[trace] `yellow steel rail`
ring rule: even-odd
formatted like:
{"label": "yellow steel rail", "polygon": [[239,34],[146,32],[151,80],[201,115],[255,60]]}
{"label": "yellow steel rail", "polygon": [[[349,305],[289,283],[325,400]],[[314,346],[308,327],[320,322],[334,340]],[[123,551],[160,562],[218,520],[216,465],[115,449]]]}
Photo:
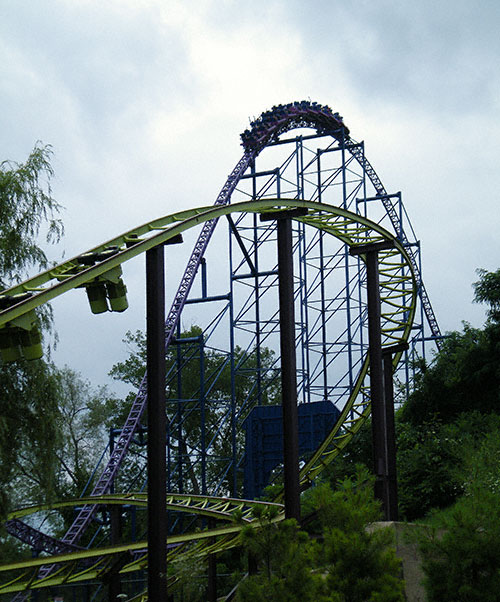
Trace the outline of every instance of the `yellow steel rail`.
{"label": "yellow steel rail", "polygon": [[[309,212],[296,220],[333,236],[350,247],[391,240],[395,248],[379,252],[380,291],[382,303],[382,334],[384,347],[407,341],[413,324],[417,297],[416,282],[411,262],[404,248],[392,234],[377,224],[361,216],[339,208],[316,202],[293,199],[267,199],[223,206],[198,208],[169,215],[134,229],[2,293],[0,299],[4,306],[13,301],[12,305],[0,312],[0,327],[71,289],[80,287],[136,256],[158,245],[166,243],[183,232],[205,222],[232,213],[262,213],[293,208],[305,208]],[[29,560],[0,566],[0,573],[23,571],[0,587],[0,593],[22,591],[101,578],[114,566],[118,558],[133,554],[137,556],[125,562],[119,572],[126,573],[147,567],[147,542],[139,542]],[[168,538],[169,556],[210,554],[238,545],[241,526],[245,523],[258,528],[259,522],[252,519],[252,511],[259,502],[202,496],[187,496],[171,495],[168,502],[172,509],[230,521],[231,525]],[[310,483],[336,455],[342,451],[361,427],[370,413],[369,359],[366,354],[361,363],[351,393],[334,428],[301,470],[300,476],[302,485]],[[81,499],[68,504],[127,504],[144,505],[148,502],[143,494],[122,494]],[[63,507],[65,503],[21,509],[11,514],[11,518],[19,518],[36,510],[48,510]],[[48,564],[58,566],[56,570],[42,580],[37,578],[38,568]],[[95,265],[89,266],[84,263],[89,254],[97,256]],[[275,521],[283,518],[280,504],[275,504]],[[32,295],[17,302],[16,295]],[[399,353],[393,360],[395,367],[401,358]]]}

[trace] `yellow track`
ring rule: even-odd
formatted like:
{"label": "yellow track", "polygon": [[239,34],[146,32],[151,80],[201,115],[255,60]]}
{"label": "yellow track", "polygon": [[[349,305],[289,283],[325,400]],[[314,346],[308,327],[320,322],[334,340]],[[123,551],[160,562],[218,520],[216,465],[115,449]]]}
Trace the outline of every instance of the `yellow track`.
{"label": "yellow track", "polygon": [[[293,199],[267,199],[222,206],[198,208],[169,215],[134,229],[89,251],[83,255],[103,253],[112,247],[117,247],[110,256],[89,267],[78,256],[2,293],[0,297],[12,297],[12,306],[0,312],[0,327],[62,294],[82,286],[136,256],[202,223],[233,213],[263,213],[283,209],[308,208],[308,215],[295,219],[335,237],[350,247],[385,241],[394,241],[394,249],[379,252],[380,293],[382,302],[382,325],[383,347],[408,341],[414,318],[417,294],[415,277],[410,260],[404,248],[391,233],[372,221],[340,208],[316,202]],[[8,581],[0,585],[0,594],[74,583],[101,578],[120,562],[120,575],[147,568],[147,542],[139,542],[34,559],[0,566],[0,573],[10,575]],[[282,506],[276,504],[200,496],[171,495],[167,503],[171,509],[214,518],[227,523],[224,527],[168,537],[169,557],[208,555],[238,545],[242,524],[259,525],[252,517],[252,509],[257,506],[274,507],[277,521],[283,518]],[[348,400],[335,427],[301,470],[300,476],[302,485],[308,485],[338,453],[344,449],[361,427],[370,413],[369,359],[365,356]],[[30,513],[77,504],[128,504],[143,506],[148,502],[143,494],[121,494],[112,496],[91,497],[49,506],[39,506],[17,510],[8,518],[20,518]],[[50,564],[56,568],[44,579],[37,578],[39,567]],[[31,293],[30,297],[15,303],[16,295]],[[394,366],[398,364],[401,355],[395,355]]]}

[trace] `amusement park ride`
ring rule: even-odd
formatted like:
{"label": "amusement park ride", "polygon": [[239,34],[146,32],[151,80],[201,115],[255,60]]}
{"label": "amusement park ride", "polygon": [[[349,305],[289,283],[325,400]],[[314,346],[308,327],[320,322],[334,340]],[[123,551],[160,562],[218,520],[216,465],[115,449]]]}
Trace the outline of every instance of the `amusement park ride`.
{"label": "amusement park ride", "polygon": [[[244,151],[213,205],[178,212],[140,226],[0,294],[0,320],[3,361],[40,357],[41,345],[35,309],[60,295],[84,287],[93,313],[126,310],[127,300],[121,265],[143,253],[161,281],[164,245],[181,242],[194,232],[197,237],[156,346],[156,357],[168,350],[164,385],[160,379],[161,414],[166,418],[166,448],[162,491],[168,515],[167,558],[214,558],[217,553],[238,546],[242,524],[258,525],[252,516],[256,506],[277,508],[277,520],[284,518],[290,486],[299,495],[349,443],[373,411],[375,457],[385,443],[379,439],[390,426],[390,393],[393,375],[404,388],[411,386],[413,358],[425,355],[428,344],[439,345],[441,334],[421,277],[420,246],[398,193],[388,193],[364,153],[364,144],[353,140],[340,115],[315,102],[303,101],[276,106],[260,115],[241,136]],[[114,431],[113,445],[96,468],[89,490],[72,502],[22,508],[8,516],[7,531],[37,552],[36,558],[0,567],[0,599],[24,600],[41,591],[62,592],[62,588],[81,587],[80,600],[101,600],[105,594],[101,586],[131,577],[144,584],[144,571],[148,569],[148,543],[136,517],[147,507],[153,479],[136,450],[138,433],[147,432],[148,447],[157,435],[142,423],[151,395],[151,368],[147,369],[125,423]],[[291,396],[299,401],[299,416],[292,417],[300,441],[290,439],[284,423],[285,453],[270,448],[282,434],[273,408]],[[39,530],[41,514],[70,506],[75,508],[75,520],[60,540]],[[374,463],[382,500],[387,492],[386,516],[394,516],[398,506],[390,492],[395,476],[387,452]],[[271,503],[242,498],[244,491],[259,495],[262,484],[274,478],[279,483],[284,462],[285,486]],[[130,520],[130,541],[121,543],[97,517],[103,514]],[[200,329],[183,334],[181,323],[195,307]],[[286,476],[291,457],[300,450],[303,455],[295,462],[297,475]],[[158,309],[162,286],[151,286],[149,296]],[[216,294],[208,294],[208,268],[214,265],[213,287],[219,288]],[[147,600],[147,592],[134,590],[127,599]],[[226,237],[227,253],[221,258],[221,242],[214,242],[221,233]],[[288,343],[282,340],[288,322]],[[173,574],[167,586],[176,587]],[[216,599],[212,582],[210,599]]]}

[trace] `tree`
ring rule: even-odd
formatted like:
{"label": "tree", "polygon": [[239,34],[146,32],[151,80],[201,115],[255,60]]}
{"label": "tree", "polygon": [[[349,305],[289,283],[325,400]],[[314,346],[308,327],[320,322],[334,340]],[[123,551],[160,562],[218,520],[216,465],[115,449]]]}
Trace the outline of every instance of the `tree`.
{"label": "tree", "polygon": [[237,602],[250,602],[256,600],[279,602],[290,602],[297,600],[308,602],[328,601],[332,599],[323,595],[324,584],[321,575],[313,572],[313,557],[308,535],[299,529],[295,520],[287,520],[277,524],[273,522],[276,512],[270,511],[260,511],[256,517],[259,523],[259,528],[248,526],[244,527],[241,533],[242,542],[248,554],[256,560],[258,565],[258,572],[240,583],[236,598]]}
{"label": "tree", "polygon": [[14,364],[0,366],[0,507],[3,513],[12,505],[22,501],[40,502],[54,493],[54,478],[57,467],[56,449],[60,441],[59,424],[59,391],[56,367],[41,360],[30,362],[24,360]]}
{"label": "tree", "polygon": [[205,562],[198,557],[191,558],[182,556],[168,563],[167,569],[170,575],[178,580],[176,591],[171,600],[182,600],[182,602],[206,602],[206,587]]}
{"label": "tree", "polygon": [[[257,360],[255,352],[247,352],[236,346],[234,357],[234,363],[236,367],[234,384],[231,380],[231,361],[228,353],[207,346],[201,327],[194,325],[180,335],[177,344],[172,344],[167,351],[166,362],[166,391],[167,401],[166,408],[169,427],[169,458],[172,475],[181,474],[185,487],[195,494],[203,492],[202,462],[206,467],[206,479],[208,484],[219,481],[223,483],[221,491],[231,492],[231,472],[226,469],[232,454],[233,436],[232,429],[231,402],[234,385],[235,411],[234,419],[238,421],[235,436],[239,455],[243,454],[244,434],[241,423],[255,402],[255,373]],[[110,375],[114,378],[138,387],[145,373],[146,365],[146,342],[144,333],[138,331],[134,333],[128,332],[124,342],[132,348],[128,358],[112,368]],[[264,404],[278,402],[279,388],[278,370],[274,366],[274,353],[268,349],[262,349],[260,356],[263,395],[260,402]],[[136,393],[131,393],[127,399],[130,404]],[[174,480],[169,486],[175,492],[176,485]],[[202,437],[206,444],[204,451],[201,445]]]}
{"label": "tree", "polygon": [[500,357],[500,271],[477,270],[480,278],[474,285],[475,294],[474,301],[488,303],[488,319],[483,329],[473,329],[466,324],[463,333],[453,333],[445,342],[433,365],[422,373],[416,390],[401,411],[400,433],[407,431],[407,436],[399,439],[399,473],[404,499],[414,516],[421,516],[433,509],[427,518],[432,527],[422,528],[421,549],[427,594],[430,602],[463,600],[468,602],[497,600],[500,586],[500,472],[498,467],[500,458],[500,375],[498,369]]}
{"label": "tree", "polygon": [[[8,370],[15,371],[15,376],[9,375],[8,380],[2,380],[7,370],[0,371],[0,390],[9,392],[9,398],[13,403],[6,408],[8,414],[3,416],[10,424],[9,434],[12,439],[9,462],[2,463],[2,469],[9,471],[1,476],[5,484],[3,491],[11,506],[29,503],[41,503],[53,498],[59,500],[81,496],[106,445],[108,435],[105,424],[114,408],[114,401],[103,387],[95,389],[77,373],[67,367],[62,369],[38,360],[21,367],[9,364]],[[48,522],[55,528],[63,528],[62,523],[52,514]],[[45,412],[55,420],[49,423],[42,419]],[[74,511],[70,510],[62,513],[71,521]],[[23,407],[23,412],[19,413],[19,407]]]}
{"label": "tree", "polygon": [[396,556],[392,533],[387,528],[369,529],[369,524],[380,519],[381,512],[379,502],[373,499],[373,479],[365,467],[359,466],[354,477],[348,477],[338,483],[337,490],[333,491],[325,483],[311,490],[309,503],[317,510],[323,527],[323,544],[317,547],[317,562],[321,570],[326,576],[326,591],[332,600],[342,602],[402,602],[404,598],[404,583],[400,576],[400,562]]}
{"label": "tree", "polygon": [[243,546],[257,561],[258,573],[242,581],[238,589],[237,599],[243,602],[257,600],[288,601],[299,600],[321,602],[402,602],[404,598],[404,584],[400,576],[400,561],[396,558],[392,533],[387,529],[369,529],[369,524],[380,519],[380,505],[373,497],[373,479],[364,467],[358,467],[355,475],[339,482],[335,491],[326,483],[321,483],[303,495],[302,516],[315,515],[320,521],[308,522],[308,533],[299,529],[295,521],[273,522],[276,513],[272,511],[261,511],[256,515],[260,528],[245,527],[241,534]]}
{"label": "tree", "polygon": [[441,349],[430,366],[423,365],[421,374],[417,377],[415,389],[397,415],[398,474],[400,509],[407,520],[423,517],[433,508],[445,508],[455,502],[464,492],[458,471],[467,460],[467,454],[477,449],[480,441],[500,426],[500,375],[498,368],[500,361],[500,326],[498,309],[500,300],[500,270],[491,273],[479,269],[480,280],[474,284],[475,301],[489,304],[488,320],[482,329],[472,327],[465,323],[462,332],[450,332],[444,341]]}
{"label": "tree", "polygon": [[445,423],[452,422],[461,412],[475,410],[484,413],[498,412],[500,407],[500,376],[498,370],[500,358],[500,270],[493,272],[478,270],[481,279],[474,284],[475,302],[484,302],[489,305],[488,320],[483,329],[473,328],[465,322],[463,332],[449,332],[440,350],[431,366],[424,366],[421,374],[416,382],[416,388],[403,408],[401,418],[415,425],[424,422],[431,422],[436,416]]}
{"label": "tree", "polygon": [[489,321],[500,322],[500,268],[494,272],[489,272],[483,269],[478,269],[477,272],[480,277],[479,281],[473,284],[473,287],[475,292],[474,301],[480,303],[486,303],[490,306],[488,312]]}
{"label": "tree", "polygon": [[0,166],[0,289],[21,281],[28,268],[33,267],[44,269],[48,264],[47,256],[38,242],[41,227],[45,227],[47,242],[58,242],[64,232],[62,221],[56,217],[62,207],[52,198],[51,181],[54,173],[50,163],[52,152],[51,147],[37,144],[24,164],[4,160]]}
{"label": "tree", "polygon": [[500,454],[500,437],[497,428],[473,447],[465,445],[465,459],[460,471],[464,494],[452,507],[434,515],[431,527],[422,529],[420,546],[423,560],[423,569],[426,576],[425,583],[429,602],[454,602],[459,599],[468,602],[492,602],[497,600],[500,587],[500,474],[499,466]]}
{"label": "tree", "polygon": [[[0,516],[4,515],[13,494],[12,479],[21,474],[29,466],[40,485],[39,496],[43,492],[48,495],[53,489],[50,484],[57,465],[55,450],[58,440],[57,426],[58,422],[57,387],[54,367],[40,360],[29,362],[22,360],[14,364],[0,366]],[[37,238],[43,229],[49,242],[57,242],[63,233],[62,222],[56,217],[61,207],[52,197],[50,182],[54,172],[50,164],[51,148],[38,143],[24,164],[7,161],[0,162],[0,291],[21,280],[30,269],[42,270],[48,266],[48,259]],[[47,330],[51,323],[50,310],[40,313],[43,328]]]}
{"label": "tree", "polygon": [[402,408],[401,419],[416,425],[432,421],[436,418],[445,423],[453,422],[461,412],[476,410],[483,413],[499,412],[500,404],[500,377],[498,371],[500,356],[500,324],[490,323],[483,329],[475,329],[465,323],[463,333],[456,332],[450,333],[446,339],[432,366],[425,367],[416,382],[416,388]]}
{"label": "tree", "polygon": [[414,520],[423,517],[433,508],[443,508],[449,506],[463,492],[455,472],[461,457],[461,435],[452,425],[444,425],[437,420],[416,425],[406,422],[399,422],[397,440],[398,503],[401,516],[408,520]]}
{"label": "tree", "polygon": [[59,401],[60,423],[59,421],[60,444],[56,452],[60,465],[57,482],[57,495],[58,499],[81,496],[99,459],[108,441],[108,430],[106,426],[114,412],[115,406],[115,400],[109,394],[105,387],[94,388],[75,371],[66,366],[58,371]]}

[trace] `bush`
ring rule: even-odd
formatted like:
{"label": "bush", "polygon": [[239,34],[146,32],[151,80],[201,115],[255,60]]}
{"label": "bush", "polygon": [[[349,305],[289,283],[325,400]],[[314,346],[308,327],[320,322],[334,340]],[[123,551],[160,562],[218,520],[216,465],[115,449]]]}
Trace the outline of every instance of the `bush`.
{"label": "bush", "polygon": [[[433,509],[443,509],[452,505],[464,492],[473,472],[477,481],[477,474],[488,466],[492,477],[491,469],[497,465],[493,459],[492,447],[484,452],[481,458],[475,456],[483,442],[495,437],[500,430],[500,417],[496,414],[485,414],[475,411],[461,414],[452,423],[444,424],[437,420],[416,425],[399,422],[397,439],[398,451],[398,461],[399,507],[401,515],[410,520],[422,518]],[[472,457],[475,465],[471,466]]]}
{"label": "bush", "polygon": [[257,561],[259,572],[255,575],[250,576],[240,584],[236,599],[240,602],[252,602],[257,600],[277,602],[291,602],[297,600],[305,602],[318,602],[324,599],[327,602],[331,598],[322,598],[321,590],[323,586],[323,579],[313,572],[312,558],[308,535],[299,529],[295,520],[287,520],[279,523],[272,522],[273,516],[266,514],[259,516],[260,529],[245,527],[242,532],[242,540],[247,551]]}
{"label": "bush", "polygon": [[429,602],[444,602],[460,600],[462,602],[492,602],[499,599],[500,583],[500,470],[499,466],[500,452],[500,436],[497,431],[492,431],[474,448],[469,444],[465,445],[464,453],[465,458],[461,472],[461,480],[465,494],[449,509],[434,516],[433,528],[425,532],[421,542],[421,549]]}
{"label": "bush", "polygon": [[404,600],[404,583],[400,576],[401,565],[395,554],[393,535],[387,528],[367,529],[368,524],[380,519],[380,503],[373,498],[373,478],[364,467],[358,467],[354,478],[347,478],[340,482],[338,488],[335,492],[324,486],[319,486],[312,493],[313,503],[317,506],[324,528],[322,545],[316,546],[317,562],[326,576],[326,591],[332,596],[331,600],[338,600],[342,602],[396,602]]}
{"label": "bush", "polygon": [[498,495],[485,491],[479,496],[465,496],[459,500],[453,508],[439,517],[434,528],[421,543],[422,565],[426,577],[425,582],[429,602],[497,602],[500,589],[500,500]]}
{"label": "bush", "polygon": [[274,517],[265,513],[258,517],[262,527],[258,530],[248,527],[242,531],[242,540],[247,551],[258,560],[259,573],[246,579],[240,585],[237,598],[240,602],[260,601],[343,602],[403,602],[403,582],[400,577],[400,563],[395,555],[392,533],[386,529],[367,530],[367,524],[380,519],[380,504],[373,499],[373,480],[365,467],[358,467],[355,477],[342,479],[335,493],[326,482],[315,487],[304,496],[304,515],[311,511],[318,517],[312,528],[323,535],[318,538],[312,538],[298,527],[295,521],[285,521],[279,524],[273,522]]}

